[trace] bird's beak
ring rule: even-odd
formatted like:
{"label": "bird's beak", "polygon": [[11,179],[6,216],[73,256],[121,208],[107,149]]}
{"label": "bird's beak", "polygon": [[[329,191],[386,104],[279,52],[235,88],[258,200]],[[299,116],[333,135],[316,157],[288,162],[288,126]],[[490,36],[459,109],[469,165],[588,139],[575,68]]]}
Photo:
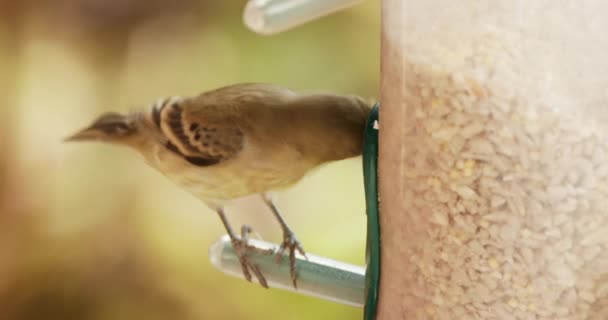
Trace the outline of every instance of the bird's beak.
{"label": "bird's beak", "polygon": [[99,140],[100,138],[100,133],[97,129],[90,127],[83,129],[68,137],[64,138],[64,142],[90,141]]}

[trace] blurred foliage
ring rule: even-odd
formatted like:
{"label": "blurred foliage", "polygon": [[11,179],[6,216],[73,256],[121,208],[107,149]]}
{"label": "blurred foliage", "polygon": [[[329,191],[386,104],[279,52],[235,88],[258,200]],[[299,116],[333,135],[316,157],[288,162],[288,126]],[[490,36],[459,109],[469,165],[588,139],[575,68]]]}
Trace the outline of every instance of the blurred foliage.
{"label": "blurred foliage", "polygon": [[[243,26],[241,18],[244,1],[93,0],[29,1],[0,0],[0,207],[0,319],[360,319],[362,310],[276,290],[263,290],[257,285],[229,277],[212,268],[207,258],[207,247],[224,233],[219,219],[195,198],[176,187],[126,150],[109,146],[62,144],[62,138],[84,125],[102,110],[126,111],[144,107],[163,95],[189,95],[235,82],[272,82],[303,91],[327,91],[358,94],[371,99],[377,96],[379,60],[379,2],[370,0],[353,8],[278,35],[266,37],[253,34]],[[279,197],[279,204],[307,251],[357,264],[364,264],[365,221],[360,158],[325,166]],[[256,198],[242,200],[227,209],[233,225],[250,224],[267,240],[278,241],[281,233],[272,216]]]}

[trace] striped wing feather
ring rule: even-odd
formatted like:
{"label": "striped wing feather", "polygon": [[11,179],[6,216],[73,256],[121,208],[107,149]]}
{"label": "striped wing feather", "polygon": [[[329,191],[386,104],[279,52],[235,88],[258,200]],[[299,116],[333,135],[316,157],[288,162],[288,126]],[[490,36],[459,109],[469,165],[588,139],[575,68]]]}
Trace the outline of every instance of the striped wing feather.
{"label": "striped wing feather", "polygon": [[227,117],[219,117],[211,109],[207,117],[201,108],[194,110],[188,107],[184,101],[178,100],[166,105],[160,113],[160,120],[161,128],[168,140],[168,148],[179,153],[192,163],[199,166],[207,166],[216,164],[234,157],[243,147],[243,132]]}

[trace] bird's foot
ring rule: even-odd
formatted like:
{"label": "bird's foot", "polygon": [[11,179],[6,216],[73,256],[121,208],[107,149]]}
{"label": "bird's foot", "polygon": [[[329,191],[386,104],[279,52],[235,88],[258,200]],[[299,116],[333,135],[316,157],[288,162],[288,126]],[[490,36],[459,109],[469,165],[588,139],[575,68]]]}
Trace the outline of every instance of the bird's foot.
{"label": "bird's foot", "polygon": [[297,239],[294,233],[290,229],[285,229],[283,236],[283,241],[275,254],[275,260],[277,264],[281,263],[283,255],[286,249],[290,250],[289,251],[290,271],[291,278],[294,288],[297,288],[297,284],[296,261],[295,254],[296,250],[303,256],[306,258],[306,254],[301,244]]}
{"label": "bird's foot", "polygon": [[253,273],[258,280],[261,286],[268,289],[268,285],[266,280],[258,266],[249,255],[249,253],[253,253],[265,255],[269,255],[273,253],[272,249],[265,250],[252,246],[248,244],[248,235],[252,232],[252,228],[246,225],[243,225],[241,231],[241,238],[231,238],[232,245],[239,259],[245,279],[251,282],[252,277],[251,273]]}

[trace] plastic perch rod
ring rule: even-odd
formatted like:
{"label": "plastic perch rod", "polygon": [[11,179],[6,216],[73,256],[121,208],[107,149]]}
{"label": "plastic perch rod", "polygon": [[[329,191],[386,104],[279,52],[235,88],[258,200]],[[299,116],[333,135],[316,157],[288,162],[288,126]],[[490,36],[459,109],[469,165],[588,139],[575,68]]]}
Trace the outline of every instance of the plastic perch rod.
{"label": "plastic perch rod", "polygon": [[[278,288],[344,304],[363,308],[365,301],[365,268],[337,261],[307,253],[308,260],[300,255],[296,255],[296,264],[298,279],[297,283],[298,289],[294,288],[290,279],[288,257],[284,255],[282,264],[276,264],[274,255],[268,255],[251,253],[251,256],[258,265],[271,288]],[[227,234],[209,247],[209,256],[212,263],[219,270],[229,275],[244,279],[240,263]],[[276,245],[267,242],[249,238],[249,244],[262,249],[277,249]]]}
{"label": "plastic perch rod", "polygon": [[244,10],[243,17],[244,22],[247,27],[256,33],[269,35],[283,31],[304,23],[340,10],[345,9],[362,1],[363,0],[250,0],[247,4]]}

